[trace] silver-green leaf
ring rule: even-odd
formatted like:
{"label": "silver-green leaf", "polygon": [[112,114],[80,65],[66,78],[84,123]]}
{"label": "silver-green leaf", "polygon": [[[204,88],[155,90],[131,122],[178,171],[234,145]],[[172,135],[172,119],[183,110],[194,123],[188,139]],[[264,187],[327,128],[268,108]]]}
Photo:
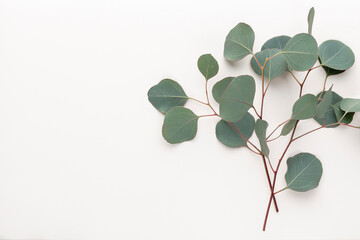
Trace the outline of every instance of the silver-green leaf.
{"label": "silver-green leaf", "polygon": [[323,172],[322,165],[318,158],[313,155],[309,153],[301,153],[287,159],[287,163],[288,169],[285,175],[285,177],[287,184],[287,188],[295,191],[302,192],[308,191],[313,189],[318,186]]}
{"label": "silver-green leaf", "polygon": [[322,43],[319,47],[319,56],[322,65],[336,70],[345,70],[349,68],[353,65],[355,61],[355,57],[353,52],[348,46],[341,42],[336,40],[329,40]]}
{"label": "silver-green leaf", "polygon": [[228,60],[232,61],[236,61],[239,60],[252,53],[255,37],[255,36],[254,32],[250,26],[244,23],[240,23],[234,27],[229,33],[226,38],[224,49],[224,57]]}
{"label": "silver-green leaf", "polygon": [[170,143],[173,144],[191,140],[196,136],[197,130],[198,116],[194,114],[191,110],[183,107],[175,107],[166,113],[162,129],[162,134],[165,140]]}
{"label": "silver-green leaf", "polygon": [[291,39],[289,40],[284,48],[283,52],[286,61],[291,69],[297,71],[305,71],[310,69],[314,65],[317,60],[318,54],[318,48],[316,40],[310,35],[305,33],[301,33],[296,35]]}
{"label": "silver-green leaf", "polygon": [[253,77],[247,75],[243,75],[237,77],[232,80],[225,90],[220,102],[220,116],[225,120],[231,122],[236,122],[243,118],[248,110],[253,106],[253,102],[255,94],[255,82]]}
{"label": "silver-green leaf", "polygon": [[163,113],[165,113],[169,110],[177,106],[183,106],[186,102],[188,98],[181,86],[177,82],[173,80],[168,79],[164,79],[154,86],[148,91],[148,99],[153,106],[158,110]]}

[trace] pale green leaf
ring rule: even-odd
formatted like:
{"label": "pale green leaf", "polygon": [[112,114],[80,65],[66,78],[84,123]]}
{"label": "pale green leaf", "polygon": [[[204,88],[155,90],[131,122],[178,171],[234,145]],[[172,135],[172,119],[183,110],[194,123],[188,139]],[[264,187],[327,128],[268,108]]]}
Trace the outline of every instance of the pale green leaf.
{"label": "pale green leaf", "polygon": [[343,111],[348,112],[359,112],[360,110],[360,99],[348,98],[344,98],[340,103],[340,107]]}

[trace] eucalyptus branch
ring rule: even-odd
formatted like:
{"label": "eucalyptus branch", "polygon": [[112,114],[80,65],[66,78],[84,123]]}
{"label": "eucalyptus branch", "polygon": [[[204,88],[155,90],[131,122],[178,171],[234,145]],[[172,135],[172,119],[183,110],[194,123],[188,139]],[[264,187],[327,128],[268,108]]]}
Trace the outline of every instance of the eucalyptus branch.
{"label": "eucalyptus branch", "polygon": [[[235,77],[227,77],[217,82],[212,89],[212,97],[219,105],[219,115],[211,104],[208,89],[208,81],[218,74],[219,68],[217,60],[210,54],[205,54],[199,57],[197,64],[198,69],[205,79],[205,87],[206,101],[201,101],[186,95],[184,90],[176,81],[169,79],[162,80],[148,91],[148,99],[153,106],[165,115],[162,130],[162,134],[167,143],[176,144],[194,139],[197,133],[198,119],[215,116],[221,118],[216,126],[216,137],[220,143],[230,148],[247,148],[253,153],[261,157],[270,190],[270,196],[265,214],[263,229],[265,231],[272,202],[278,212],[278,207],[275,195],[288,189],[298,191],[309,191],[318,186],[322,175],[322,166],[320,160],[310,153],[299,153],[286,159],[288,168],[285,178],[287,184],[285,188],[275,191],[280,167],[293,142],[319,130],[328,127],[345,126],[358,129],[360,128],[351,124],[355,112],[360,112],[360,99],[344,98],[332,91],[333,86],[326,90],[327,78],[332,75],[339,74],[350,68],[354,63],[355,59],[354,54],[348,46],[338,40],[328,40],[318,45],[315,39],[311,34],[314,15],[313,7],[308,13],[308,34],[300,33],[292,37],[284,35],[274,37],[265,42],[259,52],[253,53],[255,37],[253,29],[245,23],[239,23],[230,31],[225,40],[224,57],[229,61],[237,61],[251,55],[250,64],[255,73],[261,77],[261,102],[260,109],[255,109],[254,102],[256,87],[255,79],[248,75],[242,75]],[[288,70],[299,86],[299,93],[298,98],[293,105],[291,117],[277,126],[267,135],[268,122],[264,118],[265,97],[270,87],[271,82]],[[303,95],[304,86],[312,71],[318,68],[324,68],[326,75],[321,92],[316,96],[310,93]],[[277,162],[273,163],[270,159],[270,151],[268,143],[291,133],[289,140]],[[184,106],[188,100],[192,100],[209,107],[213,114],[202,115],[198,116],[188,108]],[[299,135],[295,136],[299,121],[314,118],[320,126]],[[294,71],[307,71],[302,82],[295,76]],[[259,145],[255,145],[251,139],[252,135],[256,135]],[[281,133],[276,137],[271,138],[282,126]],[[315,66],[318,59],[321,65]],[[265,77],[269,82],[265,86]]]}

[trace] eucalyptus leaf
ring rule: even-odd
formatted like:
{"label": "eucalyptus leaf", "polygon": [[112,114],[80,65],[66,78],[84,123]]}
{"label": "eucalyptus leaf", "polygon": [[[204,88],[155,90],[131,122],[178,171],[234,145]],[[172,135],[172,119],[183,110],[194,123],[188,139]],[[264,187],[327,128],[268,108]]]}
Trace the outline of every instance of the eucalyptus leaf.
{"label": "eucalyptus leaf", "polygon": [[208,80],[213,77],[217,74],[219,70],[219,66],[215,58],[210,54],[205,54],[201,56],[200,56],[197,63],[199,71],[200,71],[205,78],[207,80]]}
{"label": "eucalyptus leaf", "polygon": [[[267,58],[271,58],[271,59],[267,61],[264,71],[264,75],[267,79],[271,80],[283,74],[286,69],[287,65],[287,64],[283,55],[278,53],[282,51],[278,49],[266,49],[262,51],[255,54],[255,57],[252,57],[251,62],[251,66],[255,73],[256,73],[261,76],[262,76],[262,71],[257,62],[255,58],[256,57],[261,66],[264,66],[265,62]],[[275,54],[279,54],[274,57],[271,57],[275,55]]]}
{"label": "eucalyptus leaf", "polygon": [[269,157],[269,150],[266,139],[266,132],[268,125],[268,124],[265,120],[259,119],[258,119],[255,124],[255,132],[259,140],[259,141],[261,148],[261,152],[265,155],[263,156]]}
{"label": "eucalyptus leaf", "polygon": [[305,71],[310,69],[314,65],[317,60],[318,54],[318,49],[316,40],[310,35],[305,33],[301,33],[296,35],[291,39],[287,43],[283,51],[284,56],[287,63],[292,70],[299,71]]}
{"label": "eucalyptus leaf", "polygon": [[318,104],[317,103],[316,110],[316,115],[321,118],[324,118],[325,113],[327,112],[331,104],[332,100],[332,85],[329,90],[323,93],[322,98]]}
{"label": "eucalyptus leaf", "polygon": [[183,106],[186,102],[188,98],[181,86],[175,81],[170,79],[164,79],[154,86],[148,91],[148,99],[153,106],[158,110],[163,113],[165,113],[172,108],[178,106]]}
{"label": "eucalyptus leaf", "polygon": [[[341,123],[348,124],[352,122],[353,118],[355,113],[354,112],[350,112],[346,113],[340,109],[340,105],[341,101],[338,101],[333,107],[334,112],[336,117],[337,123],[342,118]],[[345,113],[345,117],[344,115]]]}
{"label": "eucalyptus leaf", "polygon": [[302,120],[312,118],[315,116],[315,110],[317,103],[317,99],[314,95],[310,94],[306,94],[296,101],[293,107],[292,112],[292,116],[291,118],[295,120]]}
{"label": "eucalyptus leaf", "polygon": [[312,7],[309,12],[308,15],[308,34],[312,34],[312,30],[314,18],[315,12],[314,7]]}
{"label": "eucalyptus leaf", "polygon": [[[325,113],[323,118],[317,117],[319,116],[314,116],[314,119],[321,125],[325,124],[325,127],[326,125],[330,125],[332,126],[328,126],[325,128],[333,128],[339,126],[337,123],[340,120],[337,118],[337,114],[341,115],[342,117],[345,112],[340,109],[340,102],[343,98],[335,92],[332,92],[331,103],[326,112]],[[351,123],[352,119],[353,114],[349,113],[348,113],[344,119],[341,121],[344,123],[350,120]],[[319,99],[321,93],[317,94],[316,98]],[[323,96],[327,94],[327,91],[324,91]],[[320,100],[318,100],[319,104]],[[331,124],[335,124],[336,125],[333,125]]]}
{"label": "eucalyptus leaf", "polygon": [[231,122],[236,122],[243,118],[248,110],[253,106],[253,102],[255,94],[255,82],[253,77],[247,75],[243,75],[237,77],[233,79],[225,90],[220,102],[220,116],[225,120]]}
{"label": "eucalyptus leaf", "polygon": [[290,37],[285,35],[281,35],[281,36],[274,37],[266,41],[261,48],[261,52],[262,51],[266,49],[278,49],[283,50],[288,41],[292,38]]}
{"label": "eucalyptus leaf", "polygon": [[291,119],[283,126],[281,133],[282,136],[285,136],[291,132],[294,128],[297,120]]}
{"label": "eucalyptus leaf", "polygon": [[240,23],[234,27],[229,33],[226,38],[224,49],[224,57],[228,60],[232,61],[236,61],[239,60],[252,53],[255,37],[255,36],[254,32],[250,26],[244,23]]}
{"label": "eucalyptus leaf", "polygon": [[162,129],[162,134],[165,140],[170,143],[173,144],[191,140],[196,136],[197,130],[198,116],[194,114],[191,110],[183,107],[175,107],[166,113]]}
{"label": "eucalyptus leaf", "polygon": [[353,52],[348,46],[341,42],[336,40],[329,40],[322,43],[319,47],[319,57],[321,60],[322,65],[323,65],[332,69],[339,70],[345,70],[349,68],[353,65],[355,61],[355,57]]}
{"label": "eucalyptus leaf", "polygon": [[220,101],[223,95],[225,90],[231,82],[235,77],[226,77],[218,82],[213,86],[212,91],[213,98],[214,98],[216,102],[220,103]]}
{"label": "eucalyptus leaf", "polygon": [[327,67],[323,65],[322,64],[321,60],[322,59],[318,58],[319,62],[321,65],[321,66],[324,70],[327,76],[337,75],[342,73],[346,71],[344,70],[338,70]]}
{"label": "eucalyptus leaf", "polygon": [[344,98],[340,103],[340,107],[343,111],[348,112],[359,112],[360,110],[360,99],[348,98]]}
{"label": "eucalyptus leaf", "polygon": [[302,192],[308,191],[313,189],[318,186],[323,172],[322,165],[318,158],[313,155],[309,153],[300,153],[292,157],[288,158],[287,163],[288,169],[285,175],[285,177],[287,184],[287,188],[295,191]]}
{"label": "eucalyptus leaf", "polygon": [[[247,113],[246,114],[243,118],[236,122],[232,123],[227,122],[223,120],[219,121],[216,127],[216,136],[219,141],[225,145],[232,148],[237,148],[247,146],[247,139],[249,139],[252,135],[254,130],[255,122],[254,118],[251,114]],[[243,138],[243,137],[247,138],[245,139]],[[242,134],[243,136],[240,135]]]}

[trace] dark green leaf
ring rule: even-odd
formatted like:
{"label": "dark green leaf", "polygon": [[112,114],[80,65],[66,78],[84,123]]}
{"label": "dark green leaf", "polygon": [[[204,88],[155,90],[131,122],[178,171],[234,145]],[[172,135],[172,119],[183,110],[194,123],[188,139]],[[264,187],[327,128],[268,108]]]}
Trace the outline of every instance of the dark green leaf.
{"label": "dark green leaf", "polygon": [[225,90],[228,86],[230,83],[235,77],[226,77],[218,82],[213,86],[212,93],[214,99],[219,103],[223,95]]}
{"label": "dark green leaf", "polygon": [[267,157],[269,157],[269,149],[267,145],[266,136],[266,132],[268,125],[268,123],[264,120],[258,119],[255,124],[255,132],[259,140],[259,141],[261,148],[261,152]]}
{"label": "dark green leaf", "polygon": [[295,126],[296,122],[297,121],[292,119],[288,121],[283,127],[281,133],[282,136],[285,136],[290,133]]}
{"label": "dark green leaf", "polygon": [[320,118],[324,118],[325,113],[327,112],[329,108],[332,101],[332,85],[329,90],[323,93],[323,94],[319,103],[317,104],[316,109],[316,115]]}
{"label": "dark green leaf", "polygon": [[197,123],[199,117],[195,115],[192,111],[186,108],[182,107],[175,107],[166,113],[162,129],[162,133],[165,140],[173,144],[191,140],[196,136],[197,130]]}
{"label": "dark green leaf", "polygon": [[[267,61],[267,63],[264,70],[264,75],[267,79],[271,80],[281,75],[286,69],[287,65],[284,56],[280,54],[276,56]],[[262,51],[255,54],[255,56],[258,60],[261,66],[264,66],[266,59],[271,57],[275,55],[276,54],[280,53],[281,50],[277,49],[266,49]],[[254,57],[252,57],[251,62],[251,66],[255,72],[256,73],[261,76],[262,76],[262,71]]]}
{"label": "dark green leaf", "polygon": [[220,116],[225,120],[231,122],[236,122],[243,118],[248,110],[252,107],[255,93],[255,82],[252,76],[245,75],[234,78],[225,90],[220,102]]}
{"label": "dark green leaf", "polygon": [[254,32],[250,26],[244,23],[240,23],[234,27],[229,33],[226,38],[224,50],[224,57],[228,60],[232,61],[236,61],[239,60],[252,53],[255,37]]}
{"label": "dark green leaf", "polygon": [[309,69],[314,65],[317,60],[318,53],[318,49],[316,40],[310,35],[305,33],[301,33],[296,35],[291,39],[287,43],[283,51],[284,56],[286,61],[291,69],[298,71],[305,71]]}
{"label": "dark green leaf", "polygon": [[308,15],[308,34],[312,34],[312,30],[314,18],[315,12],[314,7],[312,7],[309,12]]}
{"label": "dark green leaf", "polygon": [[160,112],[165,113],[172,108],[178,106],[183,106],[186,102],[188,98],[185,93],[181,86],[175,81],[169,79],[165,79],[161,81],[157,85],[153,86],[148,92],[148,99],[153,106],[160,111]]}
{"label": "dark green leaf", "polygon": [[340,102],[340,107],[343,111],[348,112],[356,112],[360,111],[360,99],[346,98]]}
{"label": "dark green leaf", "polygon": [[319,184],[323,171],[321,162],[313,155],[309,153],[301,153],[287,159],[287,163],[288,167],[287,173],[286,171],[285,177],[287,184],[287,188],[294,190],[294,191],[303,192],[311,190],[317,187]]}
{"label": "dark green leaf", "polygon": [[329,40],[322,43],[319,47],[319,58],[321,59],[322,65],[337,70],[345,70],[349,68],[354,64],[355,58],[354,54],[350,48],[343,43],[339,41],[335,40]]}
{"label": "dark green leaf", "polygon": [[317,99],[314,95],[310,94],[306,94],[296,101],[293,107],[292,112],[292,116],[291,118],[295,120],[302,120],[312,118],[315,116],[315,110],[317,103]]}
{"label": "dark green leaf", "polygon": [[283,35],[282,36],[278,36],[270,39],[264,43],[261,49],[262,51],[266,49],[278,49],[283,50],[288,41],[292,38],[291,37]]}
{"label": "dark green leaf", "polygon": [[198,63],[197,63],[199,71],[200,71],[205,78],[207,80],[208,80],[213,77],[218,73],[219,67],[219,66],[215,58],[210,54],[206,54],[199,57],[201,58],[198,59]]}
{"label": "dark green leaf", "polygon": [[[219,141],[225,145],[232,148],[235,148],[247,146],[247,139],[249,139],[253,133],[254,129],[255,122],[254,118],[251,114],[247,113],[246,114],[243,118],[238,121],[233,123],[227,122],[223,120],[220,120],[216,127],[216,136]],[[247,138],[245,139],[243,137]]]}

